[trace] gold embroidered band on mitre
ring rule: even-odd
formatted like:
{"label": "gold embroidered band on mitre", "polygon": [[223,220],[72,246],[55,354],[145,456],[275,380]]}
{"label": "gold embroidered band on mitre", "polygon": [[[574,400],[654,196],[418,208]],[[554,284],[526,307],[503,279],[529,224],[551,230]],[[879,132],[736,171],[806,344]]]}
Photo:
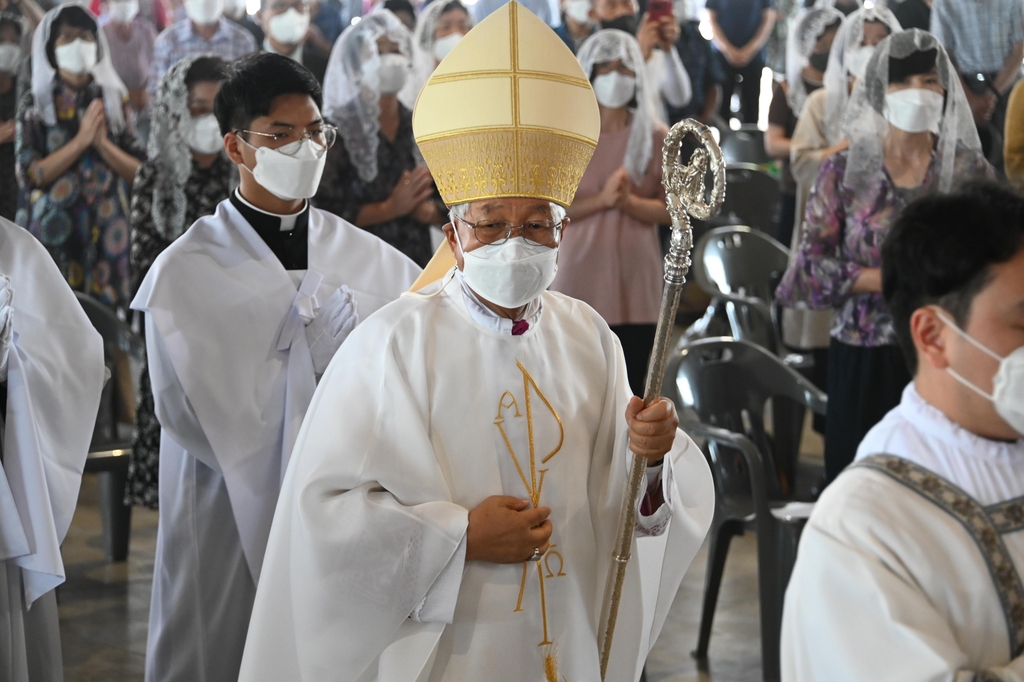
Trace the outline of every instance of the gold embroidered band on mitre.
{"label": "gold embroidered band on mitre", "polygon": [[537,17],[513,0],[476,26],[439,65],[419,96],[413,118],[416,140],[446,205],[503,197],[524,197],[546,199],[568,207],[571,203],[598,141],[601,121],[592,88],[579,63],[557,35]]}

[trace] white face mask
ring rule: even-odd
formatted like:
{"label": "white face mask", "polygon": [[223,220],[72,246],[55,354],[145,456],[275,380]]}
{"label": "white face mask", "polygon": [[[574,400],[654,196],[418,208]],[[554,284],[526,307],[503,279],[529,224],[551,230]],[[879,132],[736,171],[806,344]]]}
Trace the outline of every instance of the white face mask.
{"label": "white face mask", "polygon": [[593,81],[593,87],[598,103],[607,108],[617,109],[625,106],[634,98],[636,91],[636,78],[622,74],[618,70],[597,76]]}
{"label": "white face mask", "polygon": [[184,123],[183,135],[190,149],[200,154],[210,155],[220,151],[224,148],[223,136],[216,118],[212,113],[197,117],[193,117]]}
{"label": "white face mask", "polygon": [[464,36],[460,33],[456,32],[442,38],[439,38],[434,41],[432,51],[433,55],[438,62],[442,61],[461,40]]}
{"label": "white face mask", "polygon": [[81,39],[75,39],[72,43],[56,47],[54,51],[58,68],[71,74],[78,75],[88,72],[97,62],[97,43],[85,41]]}
{"label": "white face mask", "polygon": [[850,51],[845,58],[845,64],[849,75],[856,77],[859,80],[864,80],[867,66],[875,50],[874,46],[861,46]]}
{"label": "white face mask", "polygon": [[22,54],[19,45],[8,43],[0,43],[0,71],[6,72],[12,74],[17,73],[21,63]]}
{"label": "white face mask", "polygon": [[140,8],[138,0],[117,0],[108,4],[108,14],[113,21],[123,24],[130,24],[139,13]]}
{"label": "white face mask", "polygon": [[963,331],[950,319],[940,312],[939,317],[967,341],[986,354],[999,362],[999,367],[993,379],[993,394],[986,393],[950,367],[946,369],[956,380],[985,398],[993,402],[996,411],[1011,428],[1024,437],[1024,346],[1018,348],[1005,357],[1000,356]]}
{"label": "white face mask", "polygon": [[578,24],[587,25],[593,24],[590,16],[590,12],[592,7],[590,0],[571,0],[566,6],[565,11],[566,15]]}
{"label": "white face mask", "polygon": [[378,74],[380,91],[381,95],[394,95],[401,91],[407,81],[409,66],[407,58],[400,54],[392,53],[380,55],[380,64]]}
{"label": "white face mask", "polygon": [[311,20],[309,13],[302,13],[291,7],[286,12],[271,17],[268,23],[268,31],[271,38],[284,45],[296,45],[304,39],[309,29]]}
{"label": "white face mask", "polygon": [[889,123],[899,129],[912,133],[929,132],[938,133],[943,114],[944,96],[931,90],[909,88],[886,94],[885,103],[885,116]]}
{"label": "white face mask", "polygon": [[514,309],[525,305],[545,291],[553,280],[557,271],[557,248],[529,244],[521,237],[511,238],[503,244],[482,246],[467,253],[462,246],[457,227],[456,238],[464,259],[463,275],[470,288],[481,297],[503,308]]}
{"label": "white face mask", "polygon": [[222,17],[224,10],[224,0],[184,0],[184,6],[186,14],[190,20],[199,25],[209,25],[217,22]]}
{"label": "white face mask", "polygon": [[316,194],[326,162],[326,150],[307,140],[301,140],[289,144],[275,150],[265,147],[256,148],[256,167],[250,171],[257,183],[265,189],[279,198],[286,200],[308,199]]}

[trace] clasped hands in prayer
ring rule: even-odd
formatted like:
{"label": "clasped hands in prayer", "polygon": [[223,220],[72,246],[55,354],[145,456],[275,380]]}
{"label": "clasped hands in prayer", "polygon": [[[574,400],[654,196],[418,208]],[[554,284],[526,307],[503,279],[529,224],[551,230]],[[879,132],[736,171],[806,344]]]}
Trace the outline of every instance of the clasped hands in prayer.
{"label": "clasped hands in prayer", "polygon": [[[549,548],[553,527],[549,518],[552,510],[548,507],[533,507],[530,501],[508,496],[490,496],[468,514],[466,561],[485,561],[495,563],[520,563],[534,555],[536,549],[543,555]],[[668,398],[660,398],[645,409],[641,398],[633,397],[627,407],[625,416],[629,425],[629,447],[632,452],[647,459],[649,464],[658,464],[671,449],[679,422],[674,405]]]}

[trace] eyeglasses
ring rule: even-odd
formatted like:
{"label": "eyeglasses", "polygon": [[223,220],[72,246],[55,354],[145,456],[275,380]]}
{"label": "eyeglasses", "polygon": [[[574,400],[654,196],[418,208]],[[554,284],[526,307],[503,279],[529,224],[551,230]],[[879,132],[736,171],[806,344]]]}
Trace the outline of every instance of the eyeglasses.
{"label": "eyeglasses", "polygon": [[511,237],[514,230],[518,230],[525,241],[529,244],[539,246],[548,246],[559,241],[562,226],[562,222],[546,221],[530,221],[521,225],[516,225],[503,221],[490,221],[473,224],[461,218],[457,218],[471,228],[477,241],[486,245],[499,245],[508,241]]}
{"label": "eyeglasses", "polygon": [[325,150],[329,149],[333,146],[337,139],[338,132],[336,127],[330,124],[324,124],[315,129],[303,132],[298,138],[294,138],[294,133],[290,132],[267,133],[240,129],[235,131],[236,135],[246,134],[261,137],[272,141],[267,146],[274,149],[296,142],[300,143],[307,139],[312,143],[319,146]]}

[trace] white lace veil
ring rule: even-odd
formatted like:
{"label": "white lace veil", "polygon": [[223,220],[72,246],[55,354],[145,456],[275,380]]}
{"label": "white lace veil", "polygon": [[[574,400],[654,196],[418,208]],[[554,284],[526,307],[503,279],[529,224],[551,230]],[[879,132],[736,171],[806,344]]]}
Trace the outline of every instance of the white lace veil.
{"label": "white lace veil", "polygon": [[186,82],[191,67],[198,59],[209,58],[220,59],[215,55],[209,54],[184,58],[176,63],[166,72],[158,87],[151,122],[151,129],[148,146],[148,156],[156,171],[151,215],[155,226],[160,234],[168,240],[174,240],[186,230],[186,186],[193,169],[191,150],[185,138],[182,123],[187,123],[192,118],[188,106],[188,87]]}
{"label": "white lace veil", "polygon": [[364,16],[360,22],[346,29],[335,44],[330,56],[324,82],[324,117],[337,125],[351,160],[363,182],[371,182],[378,174],[377,158],[380,108],[379,72],[380,62],[377,41],[380,37],[386,37],[397,44],[402,55],[411,60],[412,55],[411,36],[404,24],[389,10],[381,9]]}
{"label": "white lace veil", "polygon": [[850,97],[849,78],[849,71],[846,64],[846,57],[849,53],[862,45],[864,38],[864,22],[874,22],[887,25],[890,34],[903,30],[893,12],[883,7],[875,7],[865,8],[852,13],[848,16],[836,37],[833,44],[824,78],[825,99],[824,118],[827,138],[830,146],[838,143],[846,137],[842,128],[843,116]]}
{"label": "white lace veil", "polygon": [[55,20],[66,8],[77,7],[86,13],[96,25],[95,32],[98,48],[96,65],[90,71],[96,84],[102,89],[108,130],[113,133],[122,132],[126,127],[123,106],[128,91],[113,67],[105,34],[95,17],[85,6],[70,2],[56,6],[47,12],[33,34],[31,61],[31,89],[35,108],[47,126],[56,126],[56,114],[53,93],[57,72],[47,59],[46,46]]}
{"label": "white lace veil", "polygon": [[789,105],[794,115],[799,118],[808,94],[802,72],[807,65],[816,43],[827,27],[838,21],[841,25],[845,18],[842,12],[830,6],[812,8],[799,14],[794,24],[787,43],[786,74]]}
{"label": "white lace veil", "polygon": [[461,6],[467,14],[470,28],[474,26],[474,17],[468,6],[461,3],[455,4],[458,0],[435,0],[425,7],[419,15],[413,36],[413,70],[408,83],[399,96],[402,102],[409,108],[413,108],[420,92],[436,67],[433,51],[434,34],[438,18],[452,5]]}
{"label": "white lace veil", "polygon": [[590,79],[593,74],[593,69],[596,64],[618,60],[636,74],[635,108],[623,164],[634,184],[640,184],[645,176],[652,154],[652,133],[654,121],[648,103],[645,62],[637,40],[631,34],[615,29],[605,29],[597,32],[585,40],[580,48],[577,56],[584,71]]}
{"label": "white lace veil", "polygon": [[876,184],[884,159],[884,144],[890,127],[883,113],[889,81],[890,58],[903,59],[915,53],[936,50],[936,68],[939,79],[946,92],[944,112],[936,142],[934,162],[938,167],[936,188],[942,192],[948,191],[954,183],[954,164],[958,155],[981,154],[981,147],[976,127],[958,76],[944,48],[932,34],[916,29],[893,33],[878,45],[868,64],[865,79],[856,83],[845,115],[844,128],[849,131],[850,149],[843,184],[855,191],[867,189]]}

